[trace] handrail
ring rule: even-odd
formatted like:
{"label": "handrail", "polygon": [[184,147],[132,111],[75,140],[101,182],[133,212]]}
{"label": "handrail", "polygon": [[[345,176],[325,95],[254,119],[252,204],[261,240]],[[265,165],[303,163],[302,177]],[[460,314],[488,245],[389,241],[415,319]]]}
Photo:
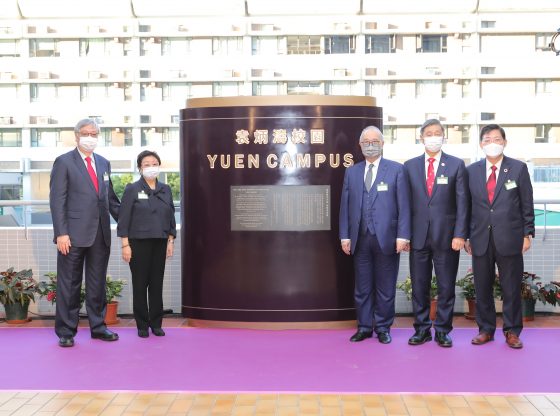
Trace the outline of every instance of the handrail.
{"label": "handrail", "polygon": [[[560,198],[548,198],[544,199],[534,199],[534,205],[543,205],[543,230],[542,241],[546,240],[547,230],[547,219],[548,205],[560,205]],[[0,200],[0,207],[14,207],[21,206],[25,207],[30,206],[49,206],[49,200]],[[28,239],[27,213],[24,207],[23,223],[26,239]],[[174,201],[175,208],[181,208],[180,201]]]}

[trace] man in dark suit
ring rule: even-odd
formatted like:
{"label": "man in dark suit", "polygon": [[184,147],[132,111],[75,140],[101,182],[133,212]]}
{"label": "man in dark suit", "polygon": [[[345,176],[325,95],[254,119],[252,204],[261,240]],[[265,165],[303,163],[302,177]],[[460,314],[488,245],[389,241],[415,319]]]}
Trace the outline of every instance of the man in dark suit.
{"label": "man in dark suit", "polygon": [[485,159],[472,164],[467,168],[471,203],[470,239],[465,245],[465,249],[472,257],[476,298],[476,318],[480,333],[472,339],[472,344],[481,345],[493,340],[496,327],[496,314],[493,296],[493,283],[495,279],[495,267],[497,266],[503,297],[503,330],[508,347],[520,349],[523,345],[519,337],[522,330],[521,285],[524,266],[523,255],[531,246],[531,240],[534,236],[534,220],[533,191],[526,163],[502,155],[507,142],[505,131],[500,125],[492,124],[482,128],[480,135],[480,146],[486,155]]}
{"label": "man in dark suit", "polygon": [[346,169],[343,185],[339,221],[339,230],[342,249],[345,254],[354,256],[355,280],[355,300],[357,312],[358,330],[349,340],[356,343],[372,336],[374,330],[380,343],[387,344],[391,342],[390,329],[394,319],[396,284],[399,266],[400,253],[407,250],[410,237],[410,210],[407,179],[401,164],[382,158],[383,136],[380,130],[374,126],[369,126],[363,130],[359,140],[362,152],[366,160]]}
{"label": "man in dark suit", "polygon": [[77,123],[74,129],[77,145],[75,149],[56,158],[51,172],[50,187],[50,206],[53,223],[54,237],[58,252],[57,261],[57,302],[55,322],[55,329],[61,347],[73,347],[79,321],[80,291],[85,263],[86,306],[92,338],[108,341],[116,341],[119,335],[107,329],[104,320],[106,306],[105,289],[107,268],[109,259],[111,236],[109,212],[117,220],[120,203],[110,182],[111,167],[107,160],[93,152],[97,144],[99,128],[94,119],[84,119]]}
{"label": "man in dark suit", "polygon": [[467,234],[468,218],[468,190],[467,177],[464,161],[440,151],[444,140],[444,130],[439,120],[429,119],[420,128],[420,138],[425,148],[425,154],[407,161],[404,165],[409,183],[412,212],[412,231],[411,248],[409,260],[411,276],[415,334],[407,341],[411,345],[419,345],[432,340],[431,329],[432,323],[429,317],[431,296],[430,292],[433,269],[437,278],[437,314],[434,325],[436,342],[442,347],[452,347],[451,331],[455,298],[455,284],[459,262],[460,250],[463,249]]}

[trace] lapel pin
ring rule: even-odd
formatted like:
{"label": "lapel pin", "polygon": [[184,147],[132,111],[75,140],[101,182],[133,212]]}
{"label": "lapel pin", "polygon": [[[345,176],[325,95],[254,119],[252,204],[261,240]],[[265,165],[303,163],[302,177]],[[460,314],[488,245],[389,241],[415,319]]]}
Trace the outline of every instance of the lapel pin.
{"label": "lapel pin", "polygon": [[442,161],[441,166],[446,166],[445,163],[444,164]]}
{"label": "lapel pin", "polygon": [[507,167],[506,169],[505,167],[503,170],[504,173],[507,173],[508,171]]}

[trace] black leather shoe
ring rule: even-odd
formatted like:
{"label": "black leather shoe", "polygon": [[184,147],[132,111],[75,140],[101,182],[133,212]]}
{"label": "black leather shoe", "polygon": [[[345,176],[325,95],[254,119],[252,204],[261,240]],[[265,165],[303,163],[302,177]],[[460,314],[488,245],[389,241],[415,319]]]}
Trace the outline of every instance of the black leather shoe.
{"label": "black leather shoe", "polygon": [[147,338],[149,337],[149,333],[147,329],[138,329],[138,336],[142,338]]}
{"label": "black leather shoe", "polygon": [[432,340],[432,338],[430,330],[416,330],[413,336],[408,340],[408,344],[411,345],[420,345]]}
{"label": "black leather shoe", "polygon": [[452,347],[452,340],[450,336],[447,333],[443,332],[438,332],[436,331],[435,337],[437,344],[441,347]]}
{"label": "black leather shoe", "polygon": [[359,342],[372,337],[372,332],[363,331],[359,331],[352,335],[352,337],[350,339],[351,342]]}
{"label": "black leather shoe", "polygon": [[118,334],[111,331],[107,329],[103,330],[105,331],[99,332],[92,332],[91,334],[91,338],[95,339],[99,339],[105,341],[115,341],[119,339],[119,338]]}
{"label": "black leather shoe", "polygon": [[376,335],[378,336],[378,341],[383,344],[387,344],[391,343],[392,339],[389,333],[390,332],[380,332]]}
{"label": "black leather shoe", "polygon": [[74,345],[74,338],[72,337],[60,337],[59,340],[58,345],[61,347],[73,347]]}
{"label": "black leather shoe", "polygon": [[160,336],[165,336],[165,333],[163,329],[161,328],[152,328],[152,332],[155,336],[162,337]]}

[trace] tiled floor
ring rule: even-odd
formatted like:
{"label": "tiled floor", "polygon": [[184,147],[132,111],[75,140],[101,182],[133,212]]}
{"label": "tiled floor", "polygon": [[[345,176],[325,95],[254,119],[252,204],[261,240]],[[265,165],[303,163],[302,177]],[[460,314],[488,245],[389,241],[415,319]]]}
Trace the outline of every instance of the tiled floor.
{"label": "tiled floor", "polygon": [[[508,396],[486,395],[397,395],[295,394],[190,394],[186,393],[82,392],[22,392],[0,391],[0,416],[15,415],[187,415],[193,416],[212,415],[256,416],[263,415],[286,416],[306,415],[339,416],[408,415],[531,415],[560,416],[560,394],[548,395],[516,395]],[[532,322],[527,322],[525,327],[560,327],[560,315],[542,315]],[[181,317],[165,318],[164,327],[186,326],[192,323]],[[458,315],[453,322],[456,327],[472,327],[475,334],[476,324]],[[52,319],[34,319],[25,326],[49,327],[53,325]],[[412,327],[412,317],[397,317],[394,327]],[[131,318],[122,318],[119,326],[136,326]],[[4,385],[9,375],[2,373],[0,365],[0,379]],[[342,327],[353,327],[352,322],[343,324]],[[0,321],[0,328],[7,325]]]}

